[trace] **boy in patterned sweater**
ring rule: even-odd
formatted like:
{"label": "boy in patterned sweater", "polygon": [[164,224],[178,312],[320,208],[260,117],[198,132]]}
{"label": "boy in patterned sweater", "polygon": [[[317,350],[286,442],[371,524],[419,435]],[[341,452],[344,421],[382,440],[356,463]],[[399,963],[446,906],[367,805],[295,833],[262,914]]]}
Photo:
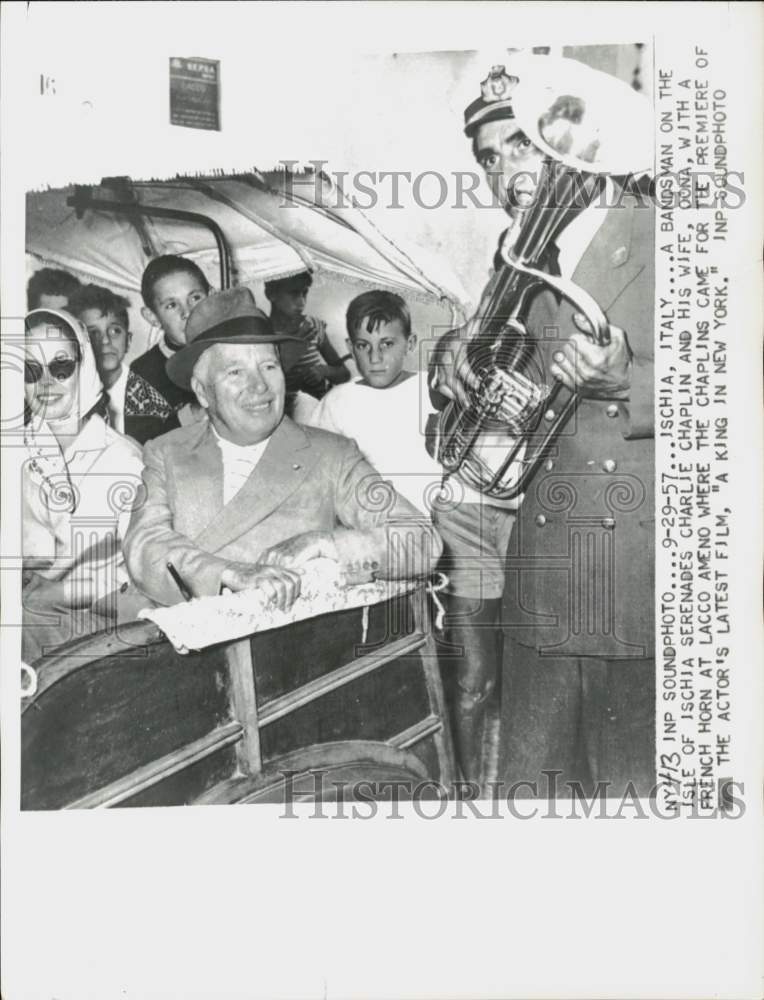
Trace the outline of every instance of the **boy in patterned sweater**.
{"label": "boy in patterned sweater", "polygon": [[152,325],[161,327],[164,335],[159,342],[131,364],[126,385],[124,417],[125,433],[141,444],[195,419],[196,401],[192,393],[182,390],[169,379],[165,370],[166,360],[185,344],[185,327],[190,310],[210,293],[210,286],[204,274],[194,262],[176,255],[163,255],[150,261],[143,274],[141,288],[144,303],[143,316]]}

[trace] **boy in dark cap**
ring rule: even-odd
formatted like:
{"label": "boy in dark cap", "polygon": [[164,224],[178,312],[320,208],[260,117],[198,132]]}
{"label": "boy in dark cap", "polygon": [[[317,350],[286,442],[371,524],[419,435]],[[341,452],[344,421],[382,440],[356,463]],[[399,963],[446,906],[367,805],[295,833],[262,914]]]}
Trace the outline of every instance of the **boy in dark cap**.
{"label": "boy in dark cap", "polygon": [[294,417],[298,393],[303,392],[319,400],[334,386],[350,380],[350,372],[344,363],[351,355],[340,357],[328,338],[325,321],[305,313],[308,292],[313,282],[311,273],[306,271],[286,278],[265,282],[265,294],[271,304],[271,322],[275,332],[289,334],[293,339],[283,344],[281,358],[286,374],[287,412]]}

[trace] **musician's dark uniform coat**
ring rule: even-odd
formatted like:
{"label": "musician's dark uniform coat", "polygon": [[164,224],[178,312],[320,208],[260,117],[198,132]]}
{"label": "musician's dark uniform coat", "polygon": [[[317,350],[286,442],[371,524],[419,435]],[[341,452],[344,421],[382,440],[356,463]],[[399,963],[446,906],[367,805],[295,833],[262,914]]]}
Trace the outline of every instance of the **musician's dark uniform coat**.
{"label": "musician's dark uniform coat", "polygon": [[[624,195],[619,207],[611,208],[572,276],[575,283],[590,292],[613,325],[625,329],[633,358],[629,400],[583,399],[525,495],[509,548],[503,618],[507,638],[502,713],[501,775],[508,781],[537,779],[541,767],[561,767],[566,774],[576,772],[568,747],[581,738],[593,777],[622,783],[632,777],[642,792],[649,785],[653,768],[654,542],[653,352],[654,216],[652,205]],[[576,329],[572,320],[573,306],[545,290],[534,299],[528,319],[528,330],[538,343],[546,377],[555,351]]]}

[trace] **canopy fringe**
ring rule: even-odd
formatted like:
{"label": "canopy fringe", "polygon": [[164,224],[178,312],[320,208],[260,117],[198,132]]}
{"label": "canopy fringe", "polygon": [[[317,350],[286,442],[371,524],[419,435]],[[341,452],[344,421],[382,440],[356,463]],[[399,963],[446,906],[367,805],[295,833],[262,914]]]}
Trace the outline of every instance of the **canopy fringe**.
{"label": "canopy fringe", "polygon": [[[309,164],[285,165],[284,161],[278,161],[274,166],[265,168],[254,166],[238,168],[213,168],[170,173],[163,175],[154,175],[143,177],[131,177],[133,184],[160,184],[170,181],[233,180],[244,175],[256,176],[266,187],[270,186],[264,174],[281,174],[302,177],[319,173],[314,166]],[[55,192],[79,186],[88,186],[99,187],[105,178],[82,178],[59,184],[42,184],[28,189],[27,195]]]}

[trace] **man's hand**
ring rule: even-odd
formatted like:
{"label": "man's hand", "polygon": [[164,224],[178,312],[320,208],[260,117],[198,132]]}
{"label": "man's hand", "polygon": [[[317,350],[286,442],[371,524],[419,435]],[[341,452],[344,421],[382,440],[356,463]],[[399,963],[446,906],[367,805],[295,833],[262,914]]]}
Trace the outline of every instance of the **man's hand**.
{"label": "man's hand", "polygon": [[464,331],[456,329],[445,334],[438,343],[433,355],[429,386],[448,400],[459,402],[465,409],[469,404],[477,381],[467,358],[467,341],[464,336]]}
{"label": "man's hand", "polygon": [[301,587],[301,579],[298,573],[278,567],[259,564],[235,563],[230,564],[221,572],[220,584],[235,592],[252,589],[258,589],[281,611],[289,610],[299,595]]}
{"label": "man's hand", "polygon": [[176,415],[181,426],[186,426],[193,423],[199,422],[205,417],[205,409],[195,402],[185,404],[178,410]]}
{"label": "man's hand", "polygon": [[551,374],[568,388],[586,397],[595,398],[627,399],[631,382],[631,352],[625,332],[616,326],[610,326],[610,343],[604,346],[597,346],[587,334],[590,328],[586,318],[577,313],[573,318],[581,333],[574,333],[560,350],[554,353],[554,364],[550,367]]}
{"label": "man's hand", "polygon": [[272,547],[261,554],[258,560],[259,564],[298,571],[310,560],[321,557],[332,559],[338,562],[338,554],[333,536],[330,532],[310,531],[292,537]]}

